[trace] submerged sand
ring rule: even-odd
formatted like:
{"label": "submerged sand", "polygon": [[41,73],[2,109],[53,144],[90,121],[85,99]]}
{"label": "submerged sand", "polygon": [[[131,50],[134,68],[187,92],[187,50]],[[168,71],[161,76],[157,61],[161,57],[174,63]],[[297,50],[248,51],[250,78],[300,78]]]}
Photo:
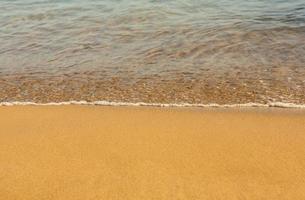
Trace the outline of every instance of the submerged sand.
{"label": "submerged sand", "polygon": [[97,199],[239,199],[305,199],[305,112],[301,111],[266,109],[183,109],[80,106],[14,106],[0,108],[0,199],[6,200],[17,199],[27,200],[70,199],[90,200]]}

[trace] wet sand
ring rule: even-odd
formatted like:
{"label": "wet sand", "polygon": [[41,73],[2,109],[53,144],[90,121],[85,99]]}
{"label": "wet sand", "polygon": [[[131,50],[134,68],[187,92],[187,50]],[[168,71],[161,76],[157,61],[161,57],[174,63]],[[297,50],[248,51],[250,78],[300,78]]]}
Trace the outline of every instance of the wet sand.
{"label": "wet sand", "polygon": [[132,107],[65,106],[14,106],[0,108],[0,199],[11,200],[59,199],[68,200],[83,199],[232,199],[305,199],[305,112],[300,110],[268,109],[191,109]]}

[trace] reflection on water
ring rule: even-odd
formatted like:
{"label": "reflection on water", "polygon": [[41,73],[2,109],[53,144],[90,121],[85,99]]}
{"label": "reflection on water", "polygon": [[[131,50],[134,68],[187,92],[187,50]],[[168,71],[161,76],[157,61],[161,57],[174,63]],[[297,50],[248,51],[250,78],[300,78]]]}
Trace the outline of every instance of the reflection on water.
{"label": "reflection on water", "polygon": [[305,104],[305,0],[286,1],[280,0],[252,0],[248,1],[236,0],[119,0],[90,1],[70,0],[0,0],[0,101],[32,101],[41,102],[75,100],[103,100],[137,102],[135,101],[170,103],[186,102],[191,103],[235,103],[279,101]]}

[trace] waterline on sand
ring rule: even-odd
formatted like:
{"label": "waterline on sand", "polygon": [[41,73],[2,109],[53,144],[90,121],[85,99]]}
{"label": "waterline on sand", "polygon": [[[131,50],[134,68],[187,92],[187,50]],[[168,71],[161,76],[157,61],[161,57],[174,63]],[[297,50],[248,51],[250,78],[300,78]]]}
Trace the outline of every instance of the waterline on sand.
{"label": "waterline on sand", "polygon": [[20,105],[27,106],[25,105],[40,106],[49,106],[72,105],[89,105],[112,106],[141,106],[164,107],[200,107],[207,108],[211,107],[218,108],[227,108],[250,107],[267,107],[290,108],[298,108],[305,109],[305,105],[303,104],[286,103],[282,102],[270,102],[265,104],[255,103],[233,104],[218,104],[214,103],[206,104],[201,104],[179,103],[168,104],[156,103],[134,102],[122,102],[100,101],[95,101],[91,102],[85,101],[75,101],[55,102],[43,103],[29,102],[25,102],[18,101],[14,102],[0,102],[0,106],[11,106]]}

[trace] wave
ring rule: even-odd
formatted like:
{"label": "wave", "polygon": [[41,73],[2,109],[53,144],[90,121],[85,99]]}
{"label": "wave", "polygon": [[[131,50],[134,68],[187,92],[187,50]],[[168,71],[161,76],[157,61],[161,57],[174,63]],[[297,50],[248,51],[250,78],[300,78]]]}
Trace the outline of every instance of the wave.
{"label": "wave", "polygon": [[213,108],[227,108],[250,107],[266,107],[289,108],[298,108],[305,109],[305,104],[299,104],[279,102],[270,102],[265,104],[257,103],[232,104],[218,104],[214,103],[206,104],[201,104],[179,103],[167,103],[169,104],[156,103],[134,102],[136,103],[128,102],[122,102],[100,101],[95,101],[91,102],[85,101],[77,101],[55,102],[43,103],[27,102],[23,102],[18,101],[14,102],[0,102],[0,106],[16,106],[14,105],[25,106],[29,105],[34,106],[49,106],[72,105],[89,105],[112,106],[140,106],[163,107],[190,107]]}

